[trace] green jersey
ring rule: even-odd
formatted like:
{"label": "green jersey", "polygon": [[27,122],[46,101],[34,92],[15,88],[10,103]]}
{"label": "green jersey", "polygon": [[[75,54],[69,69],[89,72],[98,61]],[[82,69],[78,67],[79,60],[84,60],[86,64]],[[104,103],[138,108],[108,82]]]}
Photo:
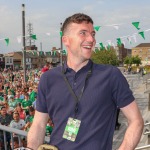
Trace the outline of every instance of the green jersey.
{"label": "green jersey", "polygon": [[53,128],[53,127],[47,125],[46,128],[46,136],[50,136],[52,132]]}

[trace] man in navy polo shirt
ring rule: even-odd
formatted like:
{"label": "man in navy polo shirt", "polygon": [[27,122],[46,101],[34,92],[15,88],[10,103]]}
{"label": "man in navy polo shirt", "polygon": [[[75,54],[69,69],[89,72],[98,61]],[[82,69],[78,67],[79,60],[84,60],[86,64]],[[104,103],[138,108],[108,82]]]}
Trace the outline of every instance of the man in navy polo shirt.
{"label": "man in navy polo shirt", "polygon": [[54,127],[51,136],[50,145],[54,145],[60,150],[112,150],[112,142],[116,119],[117,108],[120,108],[128,120],[128,127],[119,150],[134,150],[140,139],[143,127],[143,120],[128,84],[125,78],[117,68],[109,65],[102,65],[94,64],[90,59],[96,42],[92,19],[88,16],[82,13],[78,13],[71,16],[66,19],[62,27],[62,31],[63,35],[62,39],[68,53],[67,62],[62,66],[54,68],[44,73],[41,78],[38,89],[38,98],[36,102],[36,110],[33,123],[28,134],[28,147],[35,150],[43,143],[45,132],[45,128],[49,115],[54,124]]}

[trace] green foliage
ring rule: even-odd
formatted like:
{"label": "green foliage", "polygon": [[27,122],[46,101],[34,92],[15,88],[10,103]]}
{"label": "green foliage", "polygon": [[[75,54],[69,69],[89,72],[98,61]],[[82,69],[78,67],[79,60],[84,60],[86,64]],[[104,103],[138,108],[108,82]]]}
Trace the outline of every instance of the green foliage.
{"label": "green foliage", "polygon": [[135,64],[138,66],[141,64],[141,58],[139,58],[138,54],[137,56],[127,57],[129,56],[125,57],[124,62],[124,64],[130,65]]}
{"label": "green foliage", "polygon": [[120,63],[119,62],[118,59],[114,50],[100,50],[96,49],[94,53],[93,51],[92,58],[93,62],[99,64],[110,64],[116,66]]}

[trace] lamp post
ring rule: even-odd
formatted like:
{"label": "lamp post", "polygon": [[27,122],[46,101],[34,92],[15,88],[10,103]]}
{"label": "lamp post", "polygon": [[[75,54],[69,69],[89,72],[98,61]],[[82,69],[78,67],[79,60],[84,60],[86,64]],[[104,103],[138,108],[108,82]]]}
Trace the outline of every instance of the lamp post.
{"label": "lamp post", "polygon": [[22,47],[23,55],[23,63],[24,77],[24,82],[26,82],[26,54],[25,41],[25,4],[22,4],[22,39],[23,43],[22,41],[23,45],[23,49]]}
{"label": "lamp post", "polygon": [[[60,50],[60,61],[62,67],[63,61],[62,55],[63,47],[62,40],[62,36],[60,34],[60,45],[61,43],[60,47],[61,45]],[[60,33],[62,30],[62,23],[60,23]]]}

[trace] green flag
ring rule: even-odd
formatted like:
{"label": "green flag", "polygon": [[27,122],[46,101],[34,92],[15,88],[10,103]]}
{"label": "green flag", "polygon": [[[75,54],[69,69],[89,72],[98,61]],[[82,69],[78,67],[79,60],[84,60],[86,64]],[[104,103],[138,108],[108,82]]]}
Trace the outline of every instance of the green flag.
{"label": "green flag", "polygon": [[120,47],[122,44],[121,39],[119,38],[117,38],[117,43]]}
{"label": "green flag", "polygon": [[139,22],[132,22],[133,26],[137,27],[135,28],[139,30],[140,29],[139,26]]}
{"label": "green flag", "polygon": [[60,32],[60,36],[61,38],[63,34],[61,30]]}
{"label": "green flag", "polygon": [[103,43],[99,43],[101,51],[102,50],[104,50],[105,49],[103,45]]}
{"label": "green flag", "polygon": [[7,47],[9,43],[9,38],[6,38],[5,40]]}
{"label": "green flag", "polygon": [[41,50],[40,52],[40,56],[42,56],[43,52]]}
{"label": "green flag", "polygon": [[94,28],[97,32],[100,28],[100,26],[95,26]]}
{"label": "green flag", "polygon": [[56,56],[56,51],[53,51],[53,55]]}
{"label": "green flag", "polygon": [[138,33],[142,36],[142,37],[145,41],[145,36],[143,31]]}
{"label": "green flag", "polygon": [[48,55],[51,55],[51,52],[47,52]]}
{"label": "green flag", "polygon": [[67,55],[67,51],[65,50],[63,50],[62,53],[63,55]]}
{"label": "green flag", "polygon": [[32,34],[31,37],[32,39],[37,40],[37,38],[35,34]]}
{"label": "green flag", "polygon": [[38,55],[36,54],[38,53],[34,51],[34,56]]}
{"label": "green flag", "polygon": [[110,46],[111,48],[110,44],[108,44],[107,49],[108,50],[110,50]]}

